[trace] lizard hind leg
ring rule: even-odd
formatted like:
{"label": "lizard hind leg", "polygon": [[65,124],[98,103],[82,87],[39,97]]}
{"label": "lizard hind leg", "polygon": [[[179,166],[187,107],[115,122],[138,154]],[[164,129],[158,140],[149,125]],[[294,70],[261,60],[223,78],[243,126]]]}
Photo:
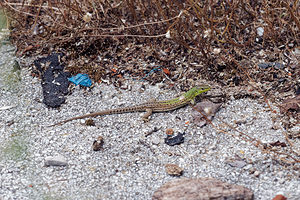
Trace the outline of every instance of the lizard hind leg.
{"label": "lizard hind leg", "polygon": [[142,120],[145,122],[149,122],[149,116],[151,116],[153,112],[152,109],[146,109],[146,113],[143,115]]}

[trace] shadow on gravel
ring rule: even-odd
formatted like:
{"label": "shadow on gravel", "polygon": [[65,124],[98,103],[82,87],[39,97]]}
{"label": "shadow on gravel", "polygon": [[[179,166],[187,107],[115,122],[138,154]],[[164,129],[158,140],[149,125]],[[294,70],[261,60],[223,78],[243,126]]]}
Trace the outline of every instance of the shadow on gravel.
{"label": "shadow on gravel", "polygon": [[6,160],[21,161],[27,159],[28,155],[28,150],[27,143],[23,136],[18,135],[10,138],[3,142],[2,141],[2,145],[0,148],[0,160]]}

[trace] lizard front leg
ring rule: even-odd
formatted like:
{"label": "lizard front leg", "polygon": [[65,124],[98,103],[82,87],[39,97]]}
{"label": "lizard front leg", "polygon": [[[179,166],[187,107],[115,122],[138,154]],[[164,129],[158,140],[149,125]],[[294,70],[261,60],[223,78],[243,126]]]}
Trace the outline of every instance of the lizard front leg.
{"label": "lizard front leg", "polygon": [[143,115],[142,120],[145,122],[149,122],[149,115],[150,117],[153,112],[152,109],[146,109],[146,113]]}
{"label": "lizard front leg", "polygon": [[194,97],[191,101],[190,99],[190,105],[195,105],[196,104],[195,99]]}

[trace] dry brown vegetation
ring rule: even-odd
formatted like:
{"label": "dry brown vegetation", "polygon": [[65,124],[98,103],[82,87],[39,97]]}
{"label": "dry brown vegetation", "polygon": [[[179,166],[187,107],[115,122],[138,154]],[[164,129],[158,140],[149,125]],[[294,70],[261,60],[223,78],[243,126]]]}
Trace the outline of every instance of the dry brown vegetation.
{"label": "dry brown vegetation", "polygon": [[[2,0],[0,4],[14,20],[12,26],[13,30],[11,37],[18,48],[19,55],[39,55],[48,54],[54,51],[65,52],[69,72],[75,73],[82,72],[88,74],[97,81],[108,79],[117,85],[121,85],[124,76],[140,79],[148,75],[145,79],[152,83],[156,83],[165,80],[169,81],[170,86],[175,82],[182,87],[187,87],[200,78],[213,82],[227,92],[226,87],[236,85],[251,85],[264,96],[274,101],[278,97],[280,101],[294,93],[296,89],[300,87],[297,82],[300,76],[299,57],[294,52],[300,47],[300,2],[296,0],[177,0],[170,1],[166,0],[118,0],[114,1],[104,0],[99,1],[81,0]],[[286,70],[271,68],[262,70],[257,65],[261,62],[275,62],[284,63]],[[283,153],[293,162],[300,162],[296,158],[299,154],[291,149],[291,153]],[[157,73],[147,74],[158,66],[162,66],[162,70]],[[286,94],[281,97],[274,96],[274,91]],[[258,35],[259,30],[263,30],[262,36]],[[295,119],[300,119],[297,110]]]}
{"label": "dry brown vegetation", "polygon": [[[75,71],[87,69],[100,73],[96,78],[94,73],[90,73],[97,80],[105,74],[105,69],[113,66],[115,60],[124,60],[126,63],[132,54],[131,50],[124,51],[126,47],[132,48],[136,52],[141,52],[140,57],[148,59],[155,59],[171,71],[176,71],[175,58],[185,56],[188,64],[192,62],[197,64],[188,66],[198,71],[231,66],[238,68],[232,63],[232,59],[239,61],[244,59],[248,60],[261,49],[270,49],[268,61],[281,60],[285,59],[284,54],[299,45],[300,31],[300,10],[299,1],[287,0],[250,0],[196,1],[192,0],[182,1],[157,1],[153,0],[143,1],[126,0],[122,1],[89,1],[65,0],[61,1],[51,0],[3,0],[1,6],[7,9],[15,20],[12,38],[19,48],[19,53],[26,53],[31,55],[35,52],[49,53],[55,50],[68,51],[68,58],[74,60],[84,57],[88,62],[82,63],[77,63]],[[256,30],[261,26],[264,30],[263,36],[259,37]],[[107,59],[105,61],[97,59],[98,54]],[[216,77],[215,73],[209,74],[211,79]],[[141,49],[140,43],[145,48]],[[229,53],[233,58],[228,58]],[[219,55],[224,55],[224,59]]]}

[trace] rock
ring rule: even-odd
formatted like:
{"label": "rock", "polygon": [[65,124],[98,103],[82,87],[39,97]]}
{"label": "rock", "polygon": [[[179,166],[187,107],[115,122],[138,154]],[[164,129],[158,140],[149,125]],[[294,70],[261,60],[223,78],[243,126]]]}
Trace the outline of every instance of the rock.
{"label": "rock", "polygon": [[273,67],[277,69],[282,69],[286,66],[284,64],[276,62],[270,62],[268,63],[259,63],[258,66],[259,67],[262,69],[266,69],[270,67]]}
{"label": "rock", "polygon": [[174,130],[172,128],[168,128],[167,130],[166,128],[166,133],[169,137],[170,136],[174,135]]}
{"label": "rock", "polygon": [[49,156],[45,158],[45,166],[65,166],[67,165],[67,161],[66,160],[63,156],[59,155],[57,156]]}
{"label": "rock", "polygon": [[233,157],[235,158],[227,158],[225,161],[225,163],[229,164],[231,167],[235,167],[242,168],[247,165],[247,162],[246,162],[237,156]]}
{"label": "rock", "polygon": [[213,178],[196,178],[192,179],[184,178],[182,179],[178,179],[168,182],[161,187],[156,191],[152,197],[152,200],[176,200],[180,199],[197,200],[207,200],[212,199],[217,200],[226,199],[235,200],[239,199],[248,200],[253,200],[253,192],[250,190],[244,187],[223,182]]}
{"label": "rock", "polygon": [[287,198],[281,194],[277,194],[272,200],[287,200]]}
{"label": "rock", "polygon": [[260,37],[263,36],[264,32],[264,28],[262,27],[258,27],[257,30],[258,37],[259,35]]}
{"label": "rock", "polygon": [[160,138],[155,136],[155,137],[152,138],[152,144],[157,145],[161,144],[160,143]]}
{"label": "rock", "polygon": [[252,174],[256,177],[259,177],[260,175],[260,171],[256,171]]}
{"label": "rock", "polygon": [[183,169],[182,168],[175,164],[166,164],[165,167],[166,171],[169,175],[176,176],[181,176],[183,172]]}
{"label": "rock", "polygon": [[99,136],[96,141],[95,139],[92,145],[93,152],[94,151],[98,151],[102,149],[103,149],[104,142],[104,138],[101,136]]}
{"label": "rock", "polygon": [[85,121],[85,125],[88,126],[95,126],[95,123],[93,119],[88,119],[86,120]]}

